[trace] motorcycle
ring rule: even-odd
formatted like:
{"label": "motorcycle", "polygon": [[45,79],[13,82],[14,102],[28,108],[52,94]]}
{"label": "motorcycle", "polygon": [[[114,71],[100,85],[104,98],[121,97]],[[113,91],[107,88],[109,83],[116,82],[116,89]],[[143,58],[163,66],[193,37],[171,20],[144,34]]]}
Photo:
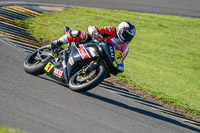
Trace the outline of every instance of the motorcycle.
{"label": "motorcycle", "polygon": [[106,78],[110,76],[110,74],[114,75],[118,74],[118,64],[120,64],[121,56],[120,57],[117,55],[122,55],[118,49],[117,51],[117,44],[122,43],[117,38],[113,39],[111,44],[102,41],[94,40],[88,43],[82,44],[77,45],[79,46],[73,45],[76,43],[70,43],[70,50],[63,49],[56,53],[52,50],[50,44],[39,48],[33,52],[28,55],[24,61],[24,70],[28,73],[34,75],[38,75],[46,73],[47,75],[56,80],[69,85],[69,88],[74,91],[81,92],[89,90],[95,87],[99,84]]}

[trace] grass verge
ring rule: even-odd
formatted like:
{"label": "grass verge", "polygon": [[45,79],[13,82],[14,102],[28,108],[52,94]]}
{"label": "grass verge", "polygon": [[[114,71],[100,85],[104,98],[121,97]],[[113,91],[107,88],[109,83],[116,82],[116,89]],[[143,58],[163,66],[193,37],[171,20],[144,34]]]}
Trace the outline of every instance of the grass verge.
{"label": "grass verge", "polygon": [[12,129],[10,129],[3,127],[0,126],[0,133],[22,133],[22,132]]}
{"label": "grass verge", "polygon": [[130,51],[125,61],[125,73],[118,75],[118,78],[125,80],[133,87],[143,91],[144,92],[152,95],[159,99],[166,101],[178,107],[191,111],[195,114],[200,117],[200,19],[175,16],[161,15],[141,13],[125,11],[97,9],[77,7],[79,8],[70,8],[62,12],[51,14],[44,13],[40,16],[19,22],[26,24],[30,33],[39,41],[41,37],[45,41],[51,41],[63,36],[63,27],[66,25],[75,29],[87,31],[87,27],[90,25],[94,25],[98,27],[106,26],[108,25],[116,27],[120,22],[125,21],[133,22],[136,28],[136,36],[130,44]]}

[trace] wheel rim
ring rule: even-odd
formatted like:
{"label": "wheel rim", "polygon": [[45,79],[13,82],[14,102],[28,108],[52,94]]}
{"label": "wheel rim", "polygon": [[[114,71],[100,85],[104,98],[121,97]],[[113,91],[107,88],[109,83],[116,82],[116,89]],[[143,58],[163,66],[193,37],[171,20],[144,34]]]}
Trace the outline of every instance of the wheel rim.
{"label": "wheel rim", "polygon": [[99,73],[99,71],[100,70],[96,69],[91,72],[87,74],[84,73],[83,70],[81,70],[75,74],[72,78],[74,78],[72,80],[72,84],[76,85],[80,85],[85,84],[89,82],[95,78]]}
{"label": "wheel rim", "polygon": [[88,82],[94,78],[93,76],[96,74],[96,70],[93,71],[87,74],[83,73],[79,73],[76,77],[76,81],[80,83],[84,82]]}
{"label": "wheel rim", "polygon": [[[45,47],[36,51],[35,52],[31,58],[30,56],[30,59],[28,61],[29,64],[35,65],[41,63],[41,59],[44,59],[49,56],[46,55],[41,53],[46,52],[48,52],[49,54],[48,50],[49,52],[49,48],[47,47]],[[41,58],[37,57],[40,55]]]}

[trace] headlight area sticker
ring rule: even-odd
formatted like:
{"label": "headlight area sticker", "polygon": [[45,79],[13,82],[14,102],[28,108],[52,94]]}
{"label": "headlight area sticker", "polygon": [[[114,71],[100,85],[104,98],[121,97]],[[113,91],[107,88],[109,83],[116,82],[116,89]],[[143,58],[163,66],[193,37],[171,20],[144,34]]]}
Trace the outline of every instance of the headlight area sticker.
{"label": "headlight area sticker", "polygon": [[55,66],[50,62],[45,66],[44,70],[48,72],[50,72],[50,70]]}

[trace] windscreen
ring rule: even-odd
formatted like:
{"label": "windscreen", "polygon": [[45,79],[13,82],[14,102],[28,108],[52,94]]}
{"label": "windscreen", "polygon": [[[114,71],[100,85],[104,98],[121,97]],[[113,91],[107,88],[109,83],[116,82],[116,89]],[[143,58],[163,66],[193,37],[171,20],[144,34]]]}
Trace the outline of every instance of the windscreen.
{"label": "windscreen", "polygon": [[122,64],[122,60],[124,56],[126,51],[128,48],[128,44],[124,42],[123,42],[117,38],[113,38],[112,41],[112,42],[114,46],[115,59],[117,63],[118,64]]}

